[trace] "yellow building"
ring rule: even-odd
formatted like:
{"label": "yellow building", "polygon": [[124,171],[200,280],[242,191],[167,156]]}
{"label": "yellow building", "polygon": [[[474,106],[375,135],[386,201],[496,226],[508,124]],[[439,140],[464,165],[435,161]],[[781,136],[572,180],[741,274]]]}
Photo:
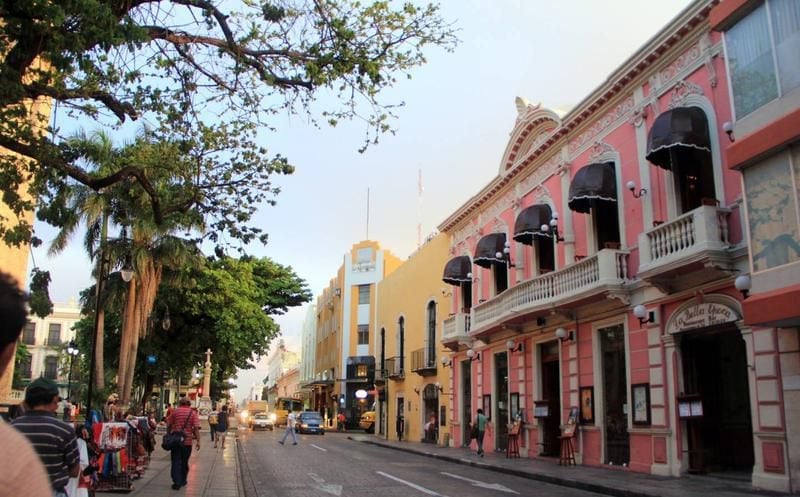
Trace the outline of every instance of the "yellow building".
{"label": "yellow building", "polygon": [[377,338],[374,353],[378,360],[378,375],[376,382],[382,390],[377,408],[377,432],[397,440],[400,431],[404,440],[448,443],[446,425],[451,422],[451,380],[449,356],[440,347],[442,320],[451,314],[452,294],[450,287],[443,287],[441,269],[449,258],[449,238],[445,235],[437,235],[429,240],[398,268],[378,284]]}
{"label": "yellow building", "polygon": [[375,377],[376,363],[373,346],[376,337],[375,310],[377,304],[376,287],[378,283],[402,264],[402,260],[385,249],[381,249],[378,242],[368,240],[355,243],[345,256],[336,276],[317,301],[317,349],[315,382],[303,386],[315,389],[313,409],[324,413],[328,419],[333,419],[339,412],[344,413],[348,427],[356,427],[362,413],[373,409],[376,400]]}

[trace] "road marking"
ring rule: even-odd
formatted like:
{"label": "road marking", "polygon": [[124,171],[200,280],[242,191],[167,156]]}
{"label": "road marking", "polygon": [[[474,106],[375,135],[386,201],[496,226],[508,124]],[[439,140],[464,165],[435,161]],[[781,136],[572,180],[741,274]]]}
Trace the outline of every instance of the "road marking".
{"label": "road marking", "polygon": [[310,446],[315,448],[321,451],[326,451],[328,450],[324,448],[316,445],[314,444],[309,444]]}
{"label": "road marking", "polygon": [[377,471],[376,473],[385,477],[404,484],[420,491],[426,494],[434,496],[446,497],[434,491],[405,480],[399,478],[381,471]]}
{"label": "road marking", "polygon": [[314,473],[308,473],[309,476],[316,484],[315,488],[324,492],[340,497],[342,490],[342,486],[333,484],[326,484],[324,479],[323,479]]}
{"label": "road marking", "polygon": [[505,492],[518,494],[520,493],[513,490],[498,483],[493,484],[479,481],[468,478],[458,475],[450,473],[445,472],[441,472],[442,475],[448,476],[457,479],[465,481],[471,483],[473,486]]}

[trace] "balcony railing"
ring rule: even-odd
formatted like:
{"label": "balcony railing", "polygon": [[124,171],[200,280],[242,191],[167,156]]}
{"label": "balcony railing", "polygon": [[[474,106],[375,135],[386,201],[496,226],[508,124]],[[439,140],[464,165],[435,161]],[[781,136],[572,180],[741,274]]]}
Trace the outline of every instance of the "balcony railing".
{"label": "balcony railing", "polygon": [[669,222],[660,225],[639,235],[640,259],[640,265],[639,272],[643,272],[656,266],[670,263],[681,259],[685,259],[707,250],[724,250],[730,246],[728,221],[731,210],[712,206],[702,206]]}
{"label": "balcony railing", "polygon": [[401,362],[400,357],[394,357],[385,359],[386,374],[389,379],[400,379],[404,378],[404,373]]}
{"label": "balcony railing", "polygon": [[46,341],[46,346],[50,346],[54,347],[61,346],[63,341],[59,338],[53,337],[49,337]]}
{"label": "balcony railing", "polygon": [[411,370],[423,376],[435,375],[437,366],[436,363],[435,350],[429,347],[425,347],[412,351],[411,356]]}
{"label": "balcony railing", "polygon": [[460,313],[455,315],[451,316],[444,320],[443,324],[442,341],[449,342],[455,341],[462,338],[468,338],[471,326],[471,314]]}
{"label": "balcony railing", "polygon": [[555,305],[599,291],[606,287],[620,287],[627,279],[627,251],[611,249],[605,249],[563,269],[533,278],[508,289],[496,297],[473,307],[472,332],[501,323],[506,319],[517,314],[529,312]]}

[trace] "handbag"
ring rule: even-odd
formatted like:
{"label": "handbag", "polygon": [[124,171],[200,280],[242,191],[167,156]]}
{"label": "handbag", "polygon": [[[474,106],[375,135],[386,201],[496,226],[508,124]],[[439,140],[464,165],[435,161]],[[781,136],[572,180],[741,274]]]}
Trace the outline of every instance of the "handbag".
{"label": "handbag", "polygon": [[478,427],[477,423],[473,423],[471,429],[471,434],[470,432],[471,439],[477,439],[478,437]]}
{"label": "handbag", "polygon": [[187,417],[184,423],[183,428],[179,431],[173,431],[164,435],[161,446],[165,450],[170,451],[183,445],[185,440],[185,429],[188,423],[191,418],[192,414],[191,412]]}

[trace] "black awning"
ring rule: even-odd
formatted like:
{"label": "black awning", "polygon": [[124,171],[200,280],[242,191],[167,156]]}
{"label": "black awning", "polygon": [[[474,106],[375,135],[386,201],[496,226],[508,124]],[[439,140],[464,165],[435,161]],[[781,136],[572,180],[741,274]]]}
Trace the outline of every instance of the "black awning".
{"label": "black awning", "polygon": [[680,107],[664,112],[658,116],[648,134],[648,144],[646,158],[651,163],[668,170],[672,169],[673,154],[670,152],[681,151],[687,151],[692,153],[699,151],[710,153],[710,144],[708,122],[705,114],[699,107]]}
{"label": "black awning", "polygon": [[[506,237],[505,233],[492,233],[482,237],[479,241],[473,259],[473,263],[485,268],[489,268],[493,264],[505,263],[503,256],[503,252],[505,247]],[[502,255],[499,259],[497,256],[498,252]]]}
{"label": "black awning", "polygon": [[536,204],[526,208],[520,212],[516,219],[513,239],[518,242],[529,245],[533,244],[534,237],[547,237],[551,239],[552,235],[549,231],[545,232],[540,229],[543,224],[548,226],[552,217],[552,212],[549,205],[545,204]]}
{"label": "black awning", "polygon": [[444,269],[443,277],[443,281],[448,284],[458,286],[463,283],[471,281],[472,264],[470,260],[469,256],[460,256],[452,258],[448,261]]}
{"label": "black awning", "polygon": [[616,183],[614,162],[594,163],[585,166],[578,171],[573,178],[569,190],[568,205],[571,210],[584,213],[589,213],[593,203],[601,201],[608,202],[616,202]]}

